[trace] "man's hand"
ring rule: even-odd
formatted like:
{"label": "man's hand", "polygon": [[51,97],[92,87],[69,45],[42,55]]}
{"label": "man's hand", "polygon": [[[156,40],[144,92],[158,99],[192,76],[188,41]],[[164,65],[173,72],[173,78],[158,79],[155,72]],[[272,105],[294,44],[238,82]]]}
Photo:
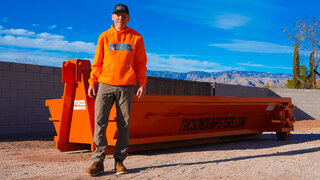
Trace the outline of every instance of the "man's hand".
{"label": "man's hand", "polygon": [[146,87],[144,86],[140,86],[138,90],[137,91],[136,96],[138,96],[138,98],[139,98],[145,95],[146,91]]}
{"label": "man's hand", "polygon": [[96,97],[97,91],[97,87],[95,86],[89,86],[88,91],[88,96],[92,98]]}

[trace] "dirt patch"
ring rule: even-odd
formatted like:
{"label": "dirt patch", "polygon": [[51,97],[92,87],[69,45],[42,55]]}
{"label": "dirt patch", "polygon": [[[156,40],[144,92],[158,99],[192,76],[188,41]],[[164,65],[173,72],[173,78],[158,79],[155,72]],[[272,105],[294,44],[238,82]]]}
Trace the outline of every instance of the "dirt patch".
{"label": "dirt patch", "polygon": [[[264,134],[258,139],[223,143],[219,143],[181,148],[142,152],[131,154],[125,162],[125,164],[129,169],[129,173],[121,176],[115,175],[112,169],[113,165],[113,159],[111,155],[108,155],[105,161],[105,173],[94,179],[113,179],[117,178],[122,179],[320,179],[320,120],[306,120],[295,122],[295,130],[288,141],[278,141],[275,136],[275,133],[268,133]],[[87,151],[66,152],[61,152],[56,149],[53,140],[21,140],[8,140],[0,142],[0,179],[90,179],[91,177],[85,175],[84,172],[87,167],[91,165],[91,153]]]}

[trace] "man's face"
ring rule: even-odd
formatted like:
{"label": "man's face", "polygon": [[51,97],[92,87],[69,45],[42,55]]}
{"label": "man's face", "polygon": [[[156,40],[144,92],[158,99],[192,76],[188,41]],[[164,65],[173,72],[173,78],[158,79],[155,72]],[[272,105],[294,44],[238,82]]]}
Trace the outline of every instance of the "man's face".
{"label": "man's face", "polygon": [[112,19],[114,22],[115,27],[121,29],[125,29],[123,28],[127,27],[127,22],[129,21],[130,17],[127,13],[123,12],[119,12],[112,14]]}

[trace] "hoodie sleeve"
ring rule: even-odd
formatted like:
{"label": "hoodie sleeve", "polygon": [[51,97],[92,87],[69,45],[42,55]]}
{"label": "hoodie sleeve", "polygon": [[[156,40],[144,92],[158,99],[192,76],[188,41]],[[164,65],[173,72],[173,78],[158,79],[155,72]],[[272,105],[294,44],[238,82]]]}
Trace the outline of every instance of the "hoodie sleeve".
{"label": "hoodie sleeve", "polygon": [[136,76],[140,86],[146,86],[147,80],[146,71],[147,73],[147,66],[146,68],[147,62],[147,57],[145,48],[144,43],[142,36],[139,36],[137,40],[137,46],[134,59],[135,69]]}
{"label": "hoodie sleeve", "polygon": [[105,38],[103,36],[103,32],[99,37],[96,49],[96,51],[93,63],[91,67],[91,73],[90,77],[88,81],[90,86],[95,86],[97,84],[99,75],[101,74],[102,69],[103,65],[104,53],[104,46]]}

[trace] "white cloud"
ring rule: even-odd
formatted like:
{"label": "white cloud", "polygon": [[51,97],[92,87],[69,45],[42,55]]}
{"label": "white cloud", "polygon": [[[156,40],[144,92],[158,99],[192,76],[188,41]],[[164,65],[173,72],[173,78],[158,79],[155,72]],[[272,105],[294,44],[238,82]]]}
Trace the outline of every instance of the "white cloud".
{"label": "white cloud", "polygon": [[241,14],[229,13],[225,13],[218,15],[215,17],[215,21],[212,24],[213,26],[224,29],[234,29],[232,28],[243,26],[247,24],[250,20],[250,18],[242,15]]}
{"label": "white cloud", "polygon": [[81,56],[70,53],[45,52],[39,51],[27,51],[11,49],[1,50],[0,48],[0,61],[13,62],[31,64],[43,65],[61,67],[63,61],[66,61],[71,58],[78,59],[85,59],[92,60],[93,56],[88,58],[88,56]]}
{"label": "white cloud", "polygon": [[210,44],[210,46],[218,47],[227,49],[230,51],[248,52],[263,53],[291,53],[293,52],[292,47],[288,46],[281,45],[270,43],[258,41],[254,41],[240,40],[236,39],[231,41],[234,41],[230,43],[218,43]]}
{"label": "white cloud", "polygon": [[236,69],[236,68],[231,67],[223,66],[218,63],[213,62],[190,59],[189,59],[178,57],[171,55],[161,55],[154,53],[147,53],[148,59],[147,67],[151,70],[166,71],[180,72],[199,71],[213,72],[229,70]]}
{"label": "white cloud", "polygon": [[288,70],[292,69],[292,67],[278,66],[267,66],[260,64],[253,64],[250,62],[246,62],[248,63],[236,63],[239,65],[253,67],[269,68],[272,69],[274,68],[279,69],[290,69]]}
{"label": "white cloud", "polygon": [[73,28],[71,26],[69,27],[65,28],[68,30],[72,30]]}
{"label": "white cloud", "polygon": [[57,25],[53,25],[49,27],[49,29],[53,29],[57,27]]}
{"label": "white cloud", "polygon": [[81,42],[82,41],[69,42],[64,40],[58,39],[51,39],[37,38],[21,37],[17,37],[8,35],[4,37],[0,36],[0,45],[12,46],[26,48],[34,48],[46,50],[54,50],[70,52],[75,52],[94,53],[95,51],[95,44],[91,43]]}
{"label": "white cloud", "polygon": [[37,27],[41,25],[38,24],[32,24],[32,26]]}
{"label": "white cloud", "polygon": [[[93,43],[89,43],[80,41],[68,42],[70,41],[63,40],[64,36],[51,34],[46,32],[37,34],[33,32],[23,29],[6,29],[0,28],[0,45],[17,47],[24,48],[34,48],[44,50],[56,50],[64,52],[72,52],[85,53],[94,54],[96,45]],[[1,36],[2,33],[5,36]]]}
{"label": "white cloud", "polygon": [[56,55],[55,56],[49,55],[39,55],[39,51],[38,53],[31,54],[33,53],[6,52],[2,52],[1,54],[0,52],[0,61],[14,62],[19,63],[32,64],[43,65],[47,65],[49,64],[54,66],[58,66],[58,64],[62,64],[63,61],[67,60],[65,56],[65,58],[62,58]]}
{"label": "white cloud", "polygon": [[0,34],[4,34],[15,35],[28,36],[32,36],[36,34],[34,32],[23,29],[3,29],[3,27],[1,27],[0,30]]}
{"label": "white cloud", "polygon": [[[143,8],[145,8],[149,11],[154,11],[162,14],[167,15],[171,18],[176,19],[190,23],[203,25],[225,29],[233,29],[233,28],[246,25],[251,19],[250,17],[243,15],[244,14],[250,15],[253,11],[248,11],[244,8],[238,8],[247,6],[247,2],[239,1],[234,1],[230,4],[223,1],[220,2],[204,0],[197,1],[196,3],[189,1],[177,0],[179,1],[159,1],[151,5],[149,4],[144,5]],[[224,11],[228,9],[228,12]],[[243,14],[241,12],[246,12]]]}
{"label": "white cloud", "polygon": [[9,21],[8,17],[4,17],[1,21],[3,23],[7,23]]}
{"label": "white cloud", "polygon": [[37,35],[38,37],[46,39],[63,39],[64,37],[65,36],[57,35],[53,35],[49,33],[43,32],[45,33],[41,33]]}

